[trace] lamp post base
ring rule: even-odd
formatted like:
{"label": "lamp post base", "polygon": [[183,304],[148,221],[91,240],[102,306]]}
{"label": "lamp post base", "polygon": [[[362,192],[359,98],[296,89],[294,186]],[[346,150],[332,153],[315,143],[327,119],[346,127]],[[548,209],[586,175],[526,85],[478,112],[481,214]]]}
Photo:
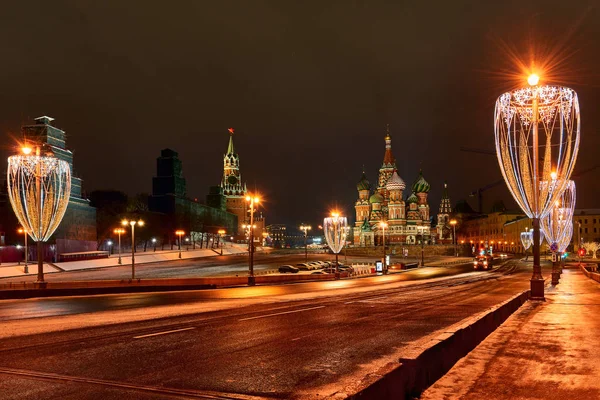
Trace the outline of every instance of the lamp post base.
{"label": "lamp post base", "polygon": [[560,272],[558,271],[553,271],[552,274],[552,279],[551,284],[554,285],[554,286],[559,284],[560,274]]}
{"label": "lamp post base", "polygon": [[533,279],[533,277],[530,281],[530,299],[532,300],[536,300],[545,301],[544,292],[544,284],[545,280],[543,278],[541,279]]}
{"label": "lamp post base", "polygon": [[24,268],[24,273],[28,274],[29,272],[29,270],[28,265],[25,265]]}
{"label": "lamp post base", "polygon": [[339,280],[341,276],[340,273],[341,272],[335,272],[335,276],[334,278],[335,280]]}
{"label": "lamp post base", "polygon": [[253,276],[248,276],[248,286],[255,286],[256,282],[255,281],[255,277]]}
{"label": "lamp post base", "polygon": [[34,283],[34,287],[37,289],[46,289],[47,285],[47,282],[45,281],[35,281]]}

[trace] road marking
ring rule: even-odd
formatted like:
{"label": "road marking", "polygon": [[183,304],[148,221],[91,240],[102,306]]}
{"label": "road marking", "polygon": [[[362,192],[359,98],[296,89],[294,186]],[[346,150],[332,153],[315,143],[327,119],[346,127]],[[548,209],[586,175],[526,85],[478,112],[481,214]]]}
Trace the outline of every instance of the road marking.
{"label": "road marking", "polygon": [[318,307],[314,307],[302,309],[283,312],[264,315],[240,319],[237,321],[244,321],[256,319],[263,318],[280,315],[294,313],[312,310],[323,308],[326,306],[316,306]]}
{"label": "road marking", "polygon": [[247,400],[262,399],[263,397],[233,393],[184,389],[150,386],[139,385],[131,383],[81,377],[34,371],[17,369],[4,368],[0,367],[0,374],[5,374],[16,375],[21,377],[54,381],[73,382],[111,387],[120,389],[133,390],[155,394],[167,395],[170,397],[175,396],[178,398],[217,399],[232,399]]}
{"label": "road marking", "polygon": [[135,339],[137,339],[149,337],[173,333],[184,331],[196,329],[195,327],[187,327],[189,328],[184,328],[180,329],[167,331],[149,334],[132,337]]}
{"label": "road marking", "polygon": [[379,300],[387,298],[389,296],[379,296],[377,297],[373,297],[362,300],[355,300],[346,302],[343,304],[350,304],[358,302],[366,302],[379,301]]}

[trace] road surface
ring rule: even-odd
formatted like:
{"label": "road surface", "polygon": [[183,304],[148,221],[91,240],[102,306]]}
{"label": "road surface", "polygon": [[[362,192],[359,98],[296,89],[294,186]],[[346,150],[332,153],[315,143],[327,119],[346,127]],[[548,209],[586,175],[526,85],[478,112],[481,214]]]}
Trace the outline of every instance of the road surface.
{"label": "road surface", "polygon": [[[405,274],[332,282],[319,282],[271,287],[236,288],[228,298],[217,291],[205,292],[201,294],[216,293],[216,298],[188,299],[170,307],[185,308],[200,304],[227,302],[237,296],[235,306],[218,310],[119,323],[121,314],[136,311],[116,308],[96,313],[84,306],[84,313],[55,317],[13,320],[4,323],[6,328],[21,326],[23,332],[36,334],[7,337],[0,340],[0,392],[5,399],[66,399],[253,398],[306,398],[345,393],[364,376],[389,362],[397,360],[398,354],[424,337],[482,311],[528,288],[531,267],[510,265],[491,272],[471,272],[423,281],[408,281]],[[163,306],[150,305],[142,310],[146,315]],[[146,301],[165,295],[154,293]],[[59,321],[63,326],[50,325],[50,321]],[[69,309],[73,304],[56,307]]]}

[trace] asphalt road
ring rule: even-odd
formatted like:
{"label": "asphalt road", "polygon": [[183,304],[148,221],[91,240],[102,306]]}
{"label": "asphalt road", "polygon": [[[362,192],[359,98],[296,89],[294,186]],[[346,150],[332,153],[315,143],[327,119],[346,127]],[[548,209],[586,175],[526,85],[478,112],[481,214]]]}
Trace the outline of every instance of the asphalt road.
{"label": "asphalt road", "polygon": [[313,282],[293,284],[247,287],[194,291],[136,293],[128,294],[85,296],[37,298],[25,300],[0,301],[0,321],[5,321],[19,319],[90,313],[104,311],[110,311],[173,305],[181,305],[210,300],[241,299],[256,298],[268,296],[289,295],[304,293],[318,293],[333,286],[346,289],[371,287],[376,291],[378,286],[394,282],[415,281],[454,275],[472,271],[472,263],[458,265],[453,265],[445,267],[428,267],[382,276],[377,276],[354,279],[346,279],[336,282]]}
{"label": "asphalt road", "polygon": [[[500,271],[469,273],[429,282],[402,282],[403,274],[346,281],[358,285],[355,292],[332,290],[329,282],[313,282],[304,287],[323,292],[326,296],[279,303],[256,304],[217,311],[129,323],[109,324],[101,326],[9,338],[0,341],[0,397],[4,399],[94,399],[231,398],[271,397],[276,398],[314,398],[335,393],[359,379],[382,362],[393,362],[395,353],[411,346],[416,340],[482,311],[528,288],[530,268],[502,267]],[[301,284],[280,286],[281,290],[300,290]],[[241,288],[231,291],[243,297],[243,290],[258,290],[262,288]],[[372,283],[378,278],[393,280],[385,284]]]}

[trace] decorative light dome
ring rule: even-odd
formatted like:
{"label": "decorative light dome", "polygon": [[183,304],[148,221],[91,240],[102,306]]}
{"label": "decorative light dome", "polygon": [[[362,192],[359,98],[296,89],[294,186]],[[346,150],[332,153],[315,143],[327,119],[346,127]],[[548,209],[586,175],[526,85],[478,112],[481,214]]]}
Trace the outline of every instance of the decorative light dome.
{"label": "decorative light dome", "polygon": [[364,170],[361,178],[357,185],[357,190],[360,191],[366,190],[370,190],[370,183],[367,178],[364,172]]}
{"label": "decorative light dome", "polygon": [[386,185],[386,189],[389,191],[398,190],[403,190],[407,187],[406,186],[405,182],[401,179],[396,170],[395,170],[392,175],[388,180]]}
{"label": "decorative light dome", "polygon": [[379,193],[377,192],[371,196],[369,200],[370,203],[381,203],[384,201],[384,197]]}
{"label": "decorative light dome", "polygon": [[412,189],[414,193],[428,193],[430,190],[430,185],[424,178],[422,172],[422,170],[420,170],[418,179],[417,179],[413,185]]}

